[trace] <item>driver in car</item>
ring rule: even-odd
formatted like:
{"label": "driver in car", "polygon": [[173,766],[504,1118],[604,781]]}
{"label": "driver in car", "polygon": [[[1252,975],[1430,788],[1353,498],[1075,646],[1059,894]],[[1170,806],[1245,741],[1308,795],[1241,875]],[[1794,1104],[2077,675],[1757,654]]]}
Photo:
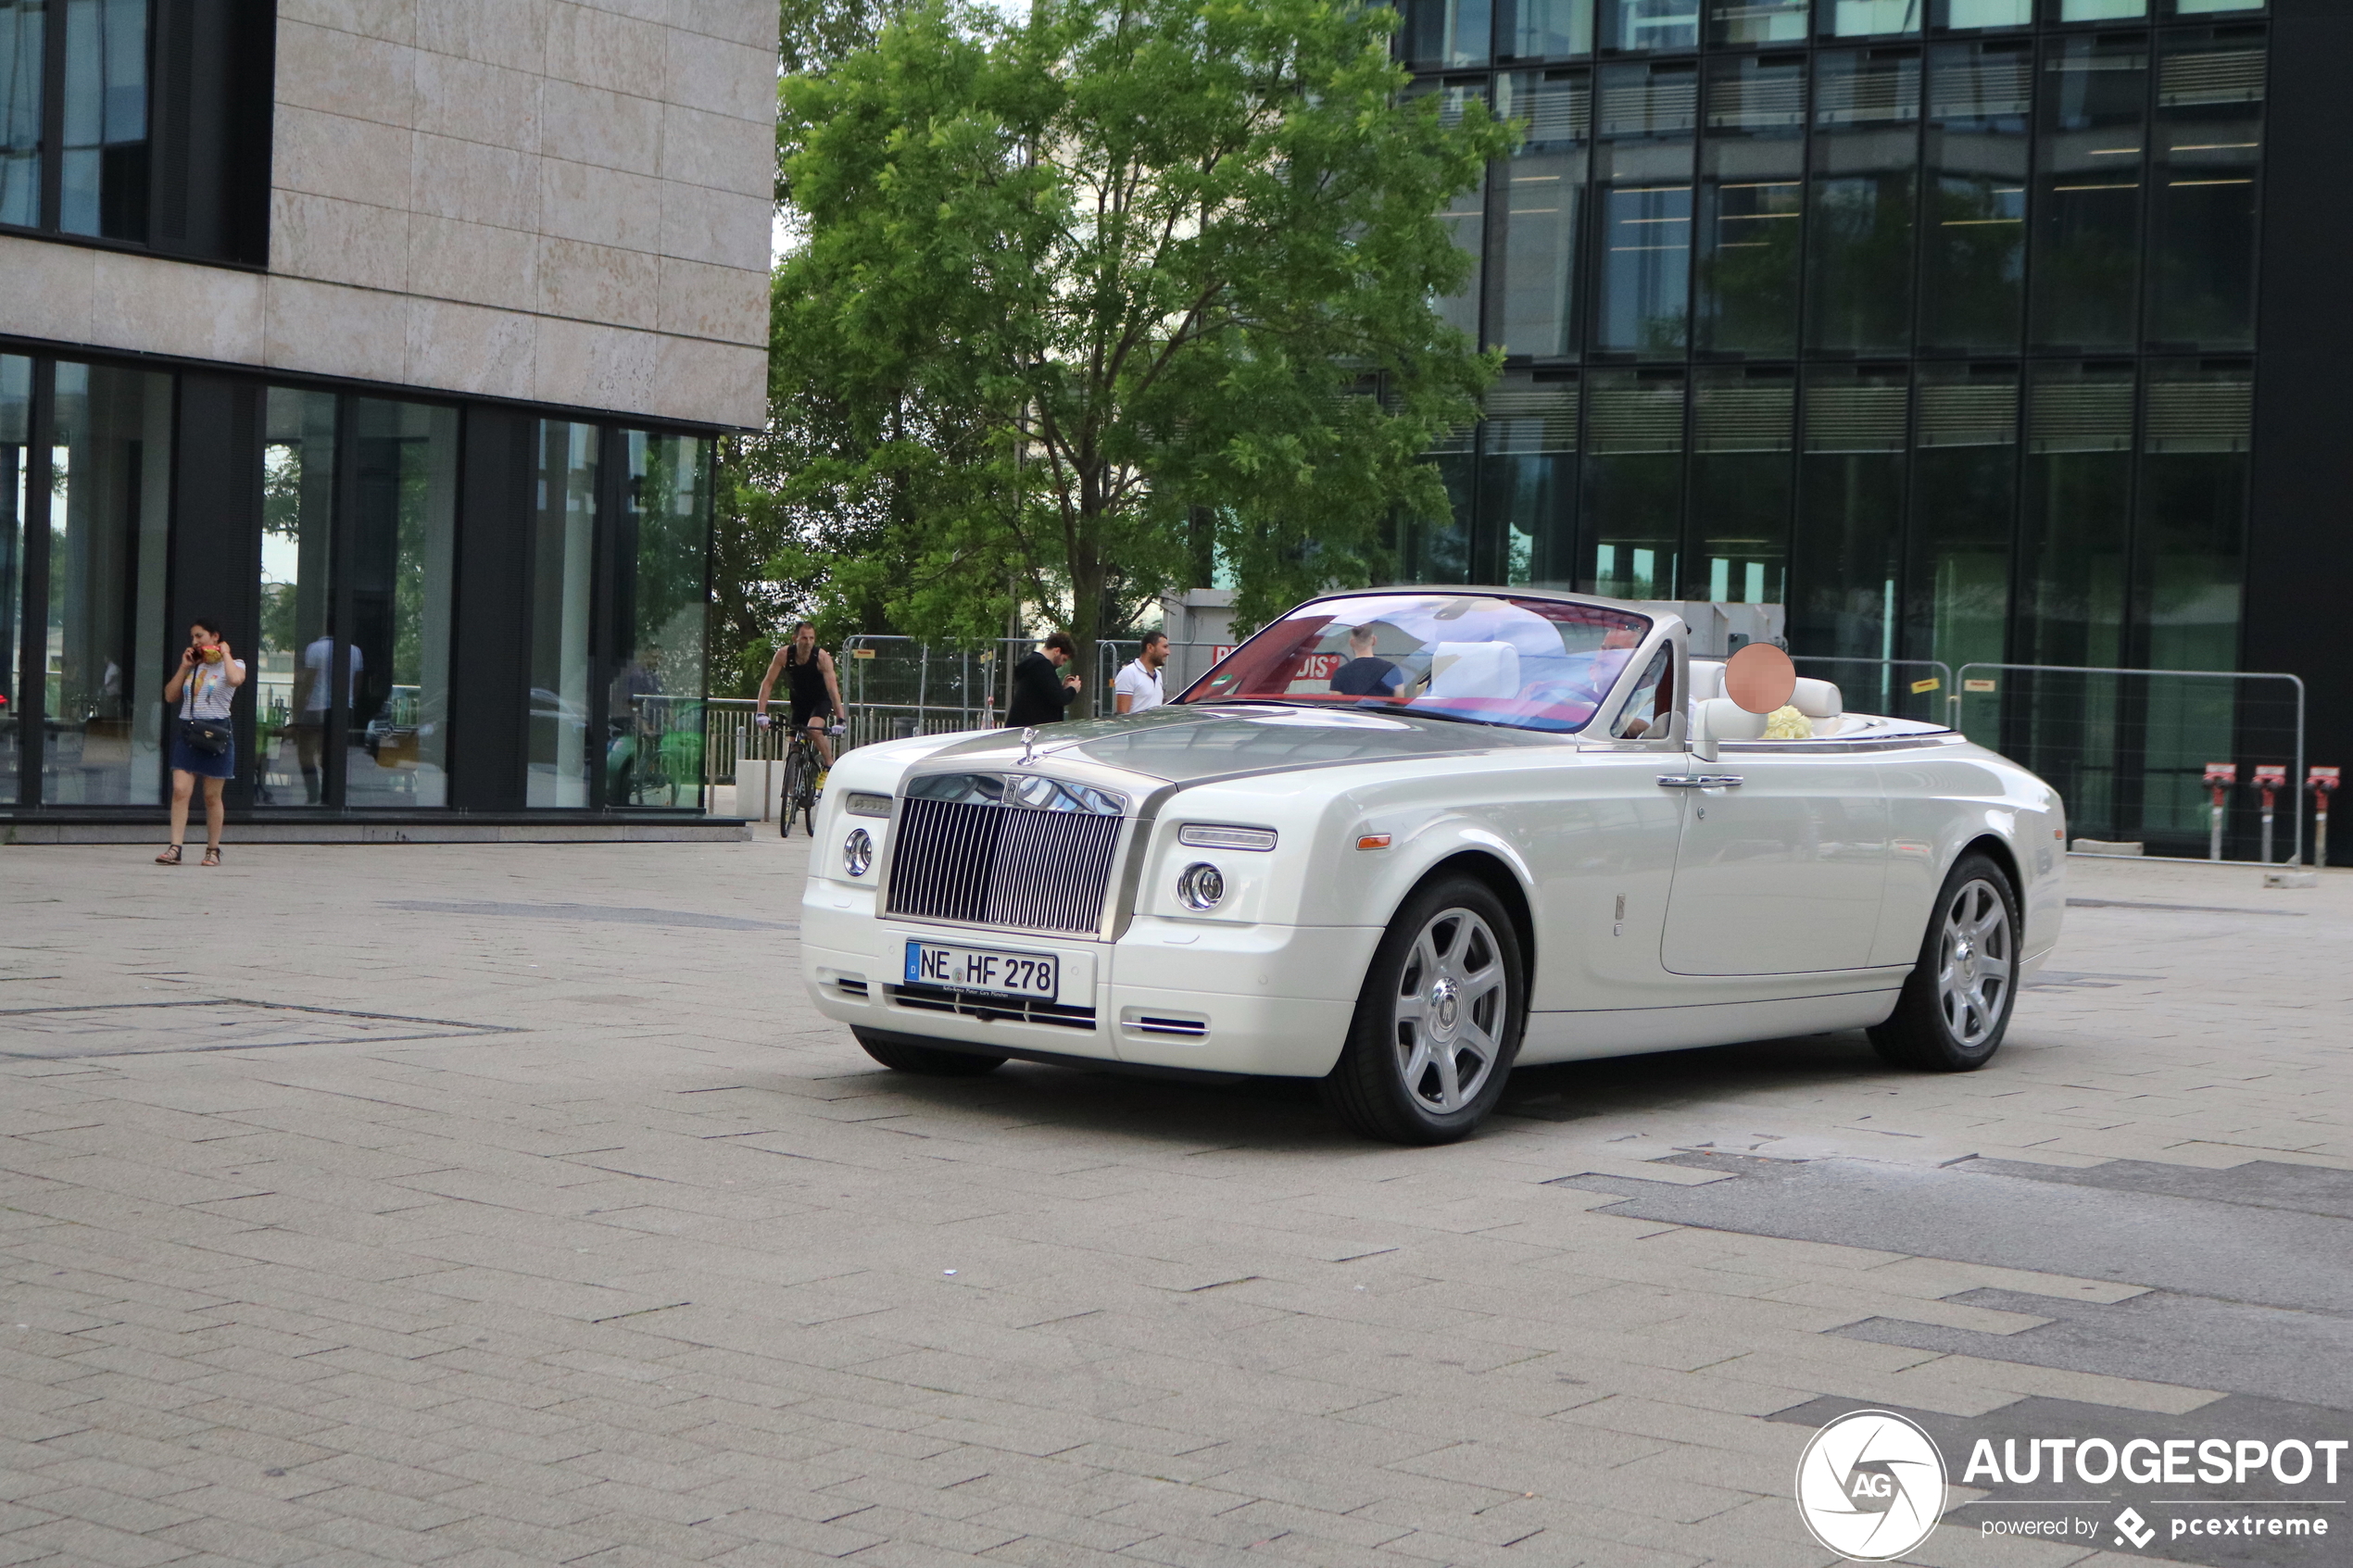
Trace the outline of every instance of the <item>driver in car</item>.
{"label": "driver in car", "polygon": [[1408,683],[1407,674],[1394,663],[1378,657],[1378,623],[1369,622],[1353,627],[1347,637],[1351,658],[1333,671],[1329,681],[1330,689],[1339,695],[1396,701]]}

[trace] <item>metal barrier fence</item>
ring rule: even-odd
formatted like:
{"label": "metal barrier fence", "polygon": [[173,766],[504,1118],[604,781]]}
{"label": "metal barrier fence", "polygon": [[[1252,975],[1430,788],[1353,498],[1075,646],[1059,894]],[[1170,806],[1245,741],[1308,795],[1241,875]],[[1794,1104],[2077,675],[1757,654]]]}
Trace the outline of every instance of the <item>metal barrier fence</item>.
{"label": "metal barrier fence", "polygon": [[[2073,836],[2141,845],[2148,855],[2274,863],[2300,863],[2304,846],[2305,692],[2299,678],[2284,673],[2147,670],[1974,662],[1960,666],[1946,723],[2032,769],[2060,792]],[[2207,777],[2219,764],[2234,777],[2217,792]]]}
{"label": "metal barrier fence", "polygon": [[1800,674],[1838,684],[1843,707],[1851,711],[1946,723],[1945,696],[1953,690],[1954,671],[1942,660],[1876,659],[1855,656],[1793,656]]}

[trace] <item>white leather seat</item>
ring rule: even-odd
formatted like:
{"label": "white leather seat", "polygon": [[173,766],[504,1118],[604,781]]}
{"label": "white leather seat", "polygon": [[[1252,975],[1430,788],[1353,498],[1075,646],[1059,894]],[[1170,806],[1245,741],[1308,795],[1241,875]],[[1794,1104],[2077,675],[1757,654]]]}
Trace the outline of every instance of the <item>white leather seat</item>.
{"label": "white leather seat", "polygon": [[1795,683],[1795,688],[1791,702],[1806,717],[1818,721],[1836,718],[1843,713],[1843,698],[1839,687],[1831,682],[1800,677]]}
{"label": "white leather seat", "polygon": [[1694,659],[1689,661],[1689,676],[1692,688],[1688,700],[1693,705],[1721,696],[1724,691],[1726,667],[1724,661]]}
{"label": "white leather seat", "polygon": [[1518,649],[1509,643],[1494,642],[1461,643],[1441,642],[1433,648],[1430,678],[1426,696],[1431,698],[1515,698],[1521,690]]}

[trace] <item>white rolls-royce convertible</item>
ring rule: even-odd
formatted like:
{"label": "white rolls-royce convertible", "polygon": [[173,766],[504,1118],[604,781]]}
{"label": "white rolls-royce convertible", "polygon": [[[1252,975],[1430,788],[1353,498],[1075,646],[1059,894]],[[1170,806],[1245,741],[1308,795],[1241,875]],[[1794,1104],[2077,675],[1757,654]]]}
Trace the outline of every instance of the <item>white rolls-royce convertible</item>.
{"label": "white rolls-royce convertible", "polygon": [[1365,1135],[1411,1144],[1460,1138],[1488,1116],[1514,1066],[1864,1028],[1888,1062],[1936,1072],[1980,1068],[2000,1046],[2020,987],[2060,931],[2065,822],[2057,794],[2032,772],[1935,724],[1845,712],[1835,685],[1798,678],[1786,653],[1757,642],[1719,661],[1692,658],[1682,621],[1604,598],[1516,589],[1412,588],[1330,594],[1265,627],[1167,706],[1123,718],[897,740],[851,750],[833,769],[815,830],[801,928],[806,979],[816,1004],[888,1068],[939,1076],[984,1073],[1010,1060],[1320,1079],[1333,1110]]}

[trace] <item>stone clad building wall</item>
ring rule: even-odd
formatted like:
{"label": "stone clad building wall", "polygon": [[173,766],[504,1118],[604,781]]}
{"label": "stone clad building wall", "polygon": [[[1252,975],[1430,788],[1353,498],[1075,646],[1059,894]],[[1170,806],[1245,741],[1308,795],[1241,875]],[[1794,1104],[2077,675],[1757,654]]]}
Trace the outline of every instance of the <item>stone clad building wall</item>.
{"label": "stone clad building wall", "polygon": [[278,20],[268,273],[0,234],[0,333],[709,425],[755,427],[763,423],[777,12],[769,0],[283,0]]}

